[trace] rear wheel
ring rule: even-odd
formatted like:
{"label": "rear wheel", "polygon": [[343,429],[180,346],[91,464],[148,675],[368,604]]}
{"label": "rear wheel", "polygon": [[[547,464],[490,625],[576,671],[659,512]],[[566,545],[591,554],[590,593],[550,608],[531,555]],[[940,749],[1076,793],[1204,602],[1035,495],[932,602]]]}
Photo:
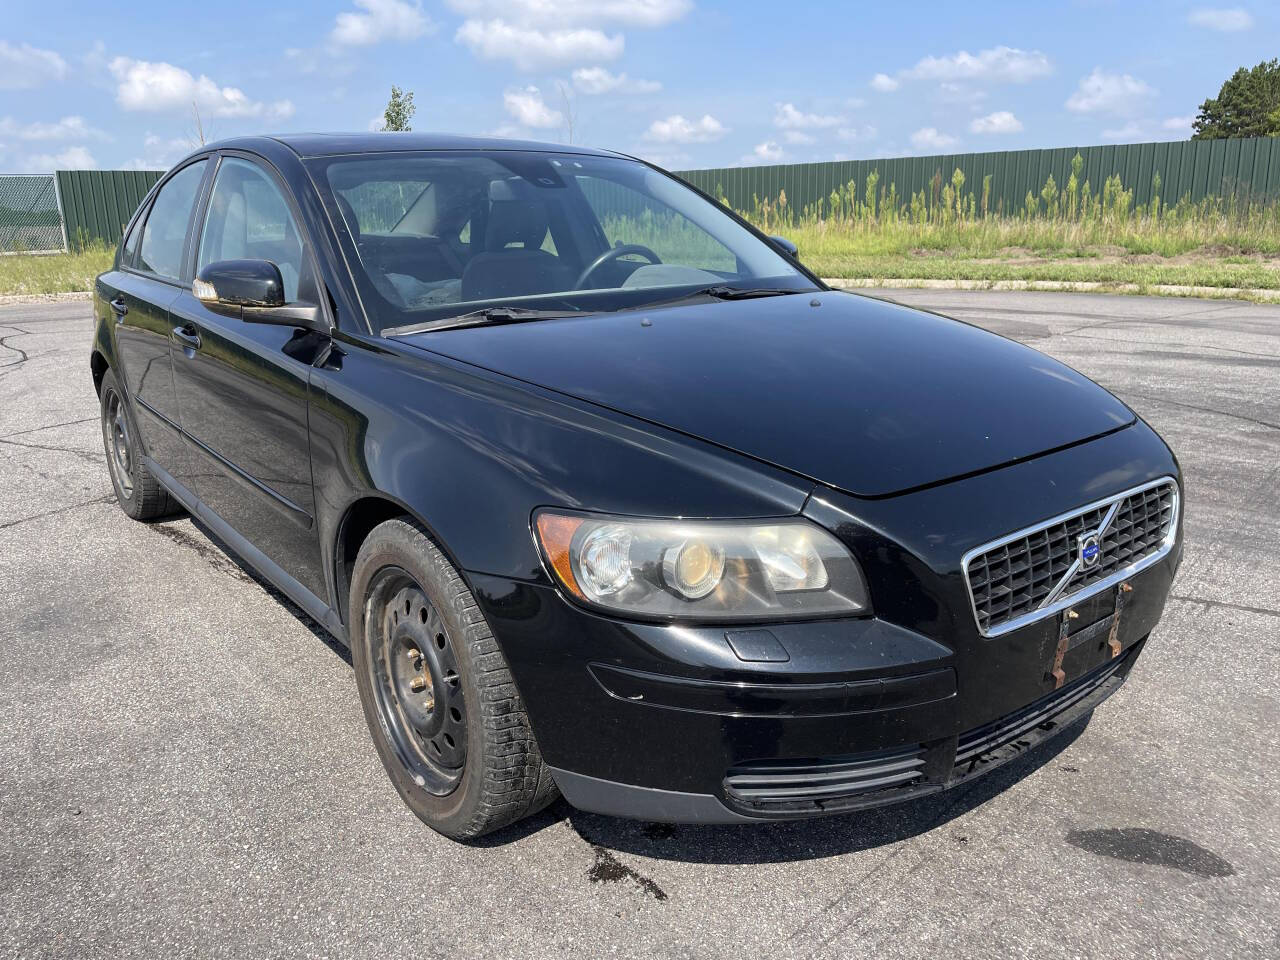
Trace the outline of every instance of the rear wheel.
{"label": "rear wheel", "polygon": [[114,373],[108,369],[103,375],[99,391],[102,435],[109,473],[118,503],[127,515],[138,520],[151,520],[174,513],[176,508],[170,496],[143,462],[136,429],[129,410]]}
{"label": "rear wheel", "polygon": [[542,760],[522,702],[503,657],[473,597],[455,568],[418,525],[398,518],[377,526],[361,546],[353,571],[350,600],[353,662],[364,713],[380,758],[403,800],[427,825],[448,836],[460,839],[478,837],[543,808],[556,796],[555,787]]}

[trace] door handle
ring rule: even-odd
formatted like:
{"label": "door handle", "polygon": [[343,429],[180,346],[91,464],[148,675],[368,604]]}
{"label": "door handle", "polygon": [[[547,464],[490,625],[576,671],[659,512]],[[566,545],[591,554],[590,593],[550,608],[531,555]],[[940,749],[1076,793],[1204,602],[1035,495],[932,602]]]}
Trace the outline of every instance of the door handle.
{"label": "door handle", "polygon": [[184,348],[192,350],[199,350],[202,344],[201,338],[195,328],[192,324],[185,324],[173,328],[172,333],[173,337],[183,344]]}
{"label": "door handle", "polygon": [[124,317],[128,311],[127,303],[123,297],[118,295],[116,298],[109,301],[109,305],[114,313],[116,317],[117,322],[122,322]]}

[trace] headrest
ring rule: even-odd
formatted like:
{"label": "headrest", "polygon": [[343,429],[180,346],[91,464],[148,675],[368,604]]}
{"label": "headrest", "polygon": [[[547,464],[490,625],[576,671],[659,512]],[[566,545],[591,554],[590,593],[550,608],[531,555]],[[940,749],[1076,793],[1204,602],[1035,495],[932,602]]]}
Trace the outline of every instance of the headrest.
{"label": "headrest", "polygon": [[523,180],[499,180],[491,183],[489,193],[491,202],[485,238],[485,250],[499,251],[516,242],[526,249],[540,248],[548,229],[548,215],[544,201],[537,194],[537,190]]}

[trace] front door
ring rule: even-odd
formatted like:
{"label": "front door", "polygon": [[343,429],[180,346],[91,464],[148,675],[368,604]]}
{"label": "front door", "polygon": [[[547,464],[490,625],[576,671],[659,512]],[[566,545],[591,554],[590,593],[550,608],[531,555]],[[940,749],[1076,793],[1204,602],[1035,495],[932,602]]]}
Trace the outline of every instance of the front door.
{"label": "front door", "polygon": [[[183,479],[209,508],[261,550],[286,573],[317,596],[326,596],[315,525],[308,429],[308,398],[311,365],[328,339],[296,328],[252,323],[207,307],[186,289],[169,308],[174,329],[173,371],[183,427],[193,444],[193,470]],[[317,302],[312,262],[280,185],[272,174],[249,158],[226,155],[220,160],[203,225],[196,234],[197,272],[212,261],[265,258],[280,267],[288,303]]]}

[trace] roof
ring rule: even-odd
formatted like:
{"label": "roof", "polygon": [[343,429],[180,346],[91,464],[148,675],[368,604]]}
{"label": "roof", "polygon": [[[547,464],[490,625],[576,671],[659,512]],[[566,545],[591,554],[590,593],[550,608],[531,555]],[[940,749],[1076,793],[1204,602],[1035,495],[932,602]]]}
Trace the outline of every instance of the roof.
{"label": "roof", "polygon": [[[611,152],[582,146],[500,138],[468,137],[445,134],[405,132],[359,133],[302,133],[270,136],[270,139],[280,142],[302,157],[394,151],[463,150],[500,150],[566,153],[602,156],[618,155]],[[247,137],[228,140],[216,145],[222,147],[248,145],[249,140],[260,139]]]}

